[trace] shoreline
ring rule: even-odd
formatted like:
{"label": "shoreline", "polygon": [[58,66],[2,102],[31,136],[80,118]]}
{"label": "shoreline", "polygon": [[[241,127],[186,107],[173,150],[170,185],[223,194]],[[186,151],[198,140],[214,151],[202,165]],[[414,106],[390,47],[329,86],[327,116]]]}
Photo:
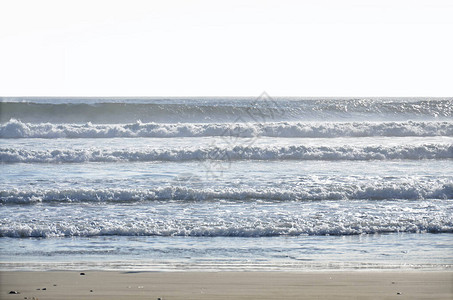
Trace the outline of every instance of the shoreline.
{"label": "shoreline", "polygon": [[[317,298],[330,299],[370,298],[401,299],[453,299],[453,271],[448,271],[393,270],[377,271],[362,270],[354,271],[313,271],[285,272],[279,271],[257,272],[227,272],[157,272],[141,271],[131,272],[109,271],[85,271],[0,271],[0,294],[2,299],[58,299],[175,299],[309,299]],[[10,291],[16,291],[21,294],[9,294]]]}

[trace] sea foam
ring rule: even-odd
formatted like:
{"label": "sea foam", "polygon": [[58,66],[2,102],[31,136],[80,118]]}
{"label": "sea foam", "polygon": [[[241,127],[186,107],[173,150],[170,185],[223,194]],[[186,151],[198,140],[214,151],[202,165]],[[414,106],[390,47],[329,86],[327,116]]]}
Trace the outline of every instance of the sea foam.
{"label": "sea foam", "polygon": [[4,209],[15,209],[14,217],[6,215],[0,230],[0,237],[14,237],[105,236],[113,235],[126,236],[192,236],[215,237],[254,237],[316,235],[346,235],[388,233],[453,233],[453,219],[450,212],[453,200],[407,201],[374,201],[352,200],[348,201],[298,202],[270,203],[245,202],[240,205],[214,202],[176,204],[163,206],[157,204],[136,206],[116,204],[114,209],[105,209],[106,206],[96,205],[86,205],[80,206],[68,205],[33,207],[39,214],[31,216],[18,212],[16,207],[8,206]]}
{"label": "sea foam", "polygon": [[242,160],[371,160],[404,159],[416,160],[425,159],[453,159],[453,145],[439,144],[427,144],[425,145],[371,146],[266,146],[202,147],[198,148],[194,147],[181,149],[142,149],[138,150],[132,149],[113,150],[96,148],[70,150],[66,149],[56,150],[32,150],[9,148],[0,148],[0,162],[5,163],[74,163],[97,162],[138,161],[164,161],[217,160],[221,161]]}
{"label": "sea foam", "polygon": [[370,200],[401,199],[453,199],[453,183],[448,179],[439,179],[435,181],[423,182],[414,181],[397,183],[393,182],[377,182],[341,184],[326,184],[318,185],[308,184],[296,186],[290,189],[273,187],[269,188],[240,188],[224,187],[220,188],[206,187],[196,188],[177,185],[147,189],[113,189],[109,188],[99,189],[41,189],[28,191],[24,190],[0,190],[0,203],[9,204],[29,204],[43,202],[126,202],[149,201],[187,200],[192,201],[223,200],[241,201],[252,200],[297,201],[340,200],[351,200],[366,199]]}
{"label": "sea foam", "polygon": [[262,124],[254,122],[246,123],[177,123],[173,124],[155,123],[145,123],[139,122],[127,124],[76,124],[26,123],[13,119],[0,126],[0,138],[108,138],[125,137],[129,138],[140,137],[156,137],[163,138],[186,137],[205,137],[220,136],[253,137],[261,136],[272,137],[317,138],[352,137],[366,137],[379,136],[394,137],[415,136],[419,137],[428,136],[453,136],[453,122],[424,122],[420,121],[394,122],[331,122],[319,123],[315,122],[309,123],[305,122],[274,122]]}

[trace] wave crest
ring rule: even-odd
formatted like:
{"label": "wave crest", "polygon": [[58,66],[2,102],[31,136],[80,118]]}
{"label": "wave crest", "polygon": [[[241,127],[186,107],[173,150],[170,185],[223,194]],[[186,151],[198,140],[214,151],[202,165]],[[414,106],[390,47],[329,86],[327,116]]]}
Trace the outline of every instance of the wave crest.
{"label": "wave crest", "polygon": [[72,150],[29,150],[10,148],[0,148],[0,162],[5,163],[74,163],[97,162],[140,161],[189,161],[194,160],[205,161],[210,160],[223,161],[246,160],[370,160],[403,159],[417,160],[424,159],[453,159],[453,145],[437,144],[428,144],[426,145],[378,146],[285,146],[272,146],[262,147],[256,146],[214,147],[183,149],[153,149],[135,150],[131,149],[117,150],[109,150],[96,148]]}
{"label": "wave crest", "polygon": [[407,199],[411,200],[422,199],[453,199],[453,184],[447,180],[440,180],[436,182],[421,183],[417,182],[396,184],[392,183],[384,183],[353,185],[343,185],[301,186],[290,190],[275,188],[254,189],[250,188],[224,188],[220,189],[204,188],[199,189],[181,186],[163,187],[152,189],[79,189],[26,191],[12,190],[4,190],[0,192],[0,202],[7,204],[29,204],[43,202],[123,202],[180,200],[196,201],[223,200],[238,200],[242,201],[251,200],[300,201],[337,200],[368,200]]}
{"label": "wave crest", "polygon": [[394,120],[451,118],[453,114],[453,98],[389,98],[347,99],[317,98],[319,99],[275,98],[266,98],[218,98],[206,99],[198,98],[176,99],[95,99],[91,98],[81,99],[60,98],[38,99],[19,99],[0,98],[1,111],[0,122],[4,123],[13,118],[18,118],[26,122],[39,123],[43,122],[62,123],[129,123],[138,120],[150,122],[233,122],[239,118],[246,121],[252,121],[259,118],[262,123],[273,121],[296,120],[316,121],[321,120],[346,120],[350,118],[365,120],[375,119],[380,120]]}
{"label": "wave crest", "polygon": [[385,136],[390,137],[419,136],[453,136],[453,122],[417,122],[413,121],[403,122],[341,122],[319,123],[287,122],[275,122],[263,124],[255,123],[178,123],[174,124],[146,123],[139,122],[127,124],[97,124],[87,123],[82,125],[78,124],[24,123],[15,119],[0,126],[0,138],[108,138],[125,137],[129,138],[140,137],[157,137],[161,138],[190,137],[230,136],[241,137],[254,137],[259,136],[278,137],[313,138],[354,137]]}

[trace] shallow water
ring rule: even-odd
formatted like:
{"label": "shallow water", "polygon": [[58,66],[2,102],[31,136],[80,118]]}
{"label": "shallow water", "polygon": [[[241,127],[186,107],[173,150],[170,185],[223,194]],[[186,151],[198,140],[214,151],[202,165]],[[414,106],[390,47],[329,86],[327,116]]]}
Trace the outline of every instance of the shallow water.
{"label": "shallow water", "polygon": [[217,237],[129,237],[119,236],[56,238],[50,239],[4,239],[1,244],[2,256],[0,263],[3,270],[54,270],[87,269],[120,270],[175,271],[251,270],[274,271],[353,270],[361,269],[372,270],[422,269],[427,270],[451,270],[453,259],[450,234],[386,234],[382,235],[263,237],[256,238],[234,237],[227,238]]}

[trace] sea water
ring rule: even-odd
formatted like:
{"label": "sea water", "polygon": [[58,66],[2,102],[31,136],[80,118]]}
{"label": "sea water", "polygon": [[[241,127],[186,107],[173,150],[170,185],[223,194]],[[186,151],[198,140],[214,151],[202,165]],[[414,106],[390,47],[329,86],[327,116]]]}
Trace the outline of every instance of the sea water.
{"label": "sea water", "polygon": [[21,270],[75,269],[126,270],[259,270],[408,269],[452,269],[453,263],[453,98],[341,98],[337,99],[273,98],[264,94],[255,98],[2,98],[0,104],[0,263],[2,269]]}

